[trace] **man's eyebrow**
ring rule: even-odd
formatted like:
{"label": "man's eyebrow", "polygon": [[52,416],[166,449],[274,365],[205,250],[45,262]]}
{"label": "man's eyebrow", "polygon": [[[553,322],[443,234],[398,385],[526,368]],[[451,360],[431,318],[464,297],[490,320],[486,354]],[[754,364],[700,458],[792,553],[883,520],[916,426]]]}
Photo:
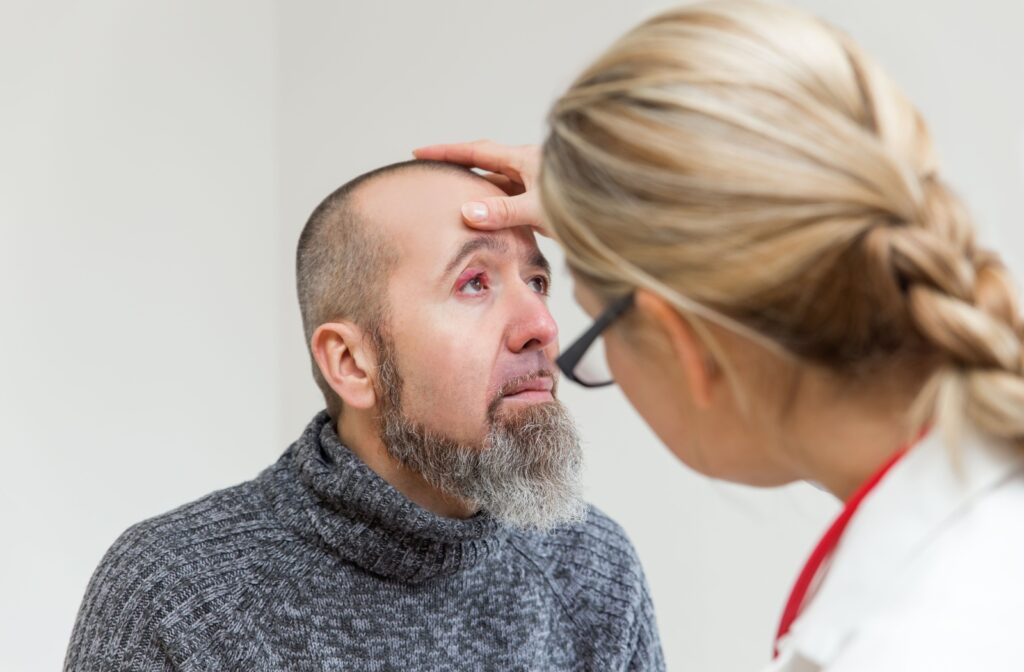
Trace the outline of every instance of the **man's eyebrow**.
{"label": "man's eyebrow", "polygon": [[[451,274],[460,263],[467,257],[480,250],[487,250],[499,254],[507,255],[511,252],[507,241],[492,235],[478,235],[464,242],[446,266],[441,277],[446,277]],[[550,264],[539,248],[535,248],[528,253],[526,264],[532,267],[541,269],[547,276],[551,276]]]}
{"label": "man's eyebrow", "polygon": [[550,278],[552,274],[550,263],[539,248],[535,248],[530,254],[528,265],[541,269]]}
{"label": "man's eyebrow", "polygon": [[501,254],[508,254],[510,250],[508,244],[505,240],[492,235],[479,235],[465,241],[446,266],[441,277],[446,277],[468,256],[480,250],[484,249]]}

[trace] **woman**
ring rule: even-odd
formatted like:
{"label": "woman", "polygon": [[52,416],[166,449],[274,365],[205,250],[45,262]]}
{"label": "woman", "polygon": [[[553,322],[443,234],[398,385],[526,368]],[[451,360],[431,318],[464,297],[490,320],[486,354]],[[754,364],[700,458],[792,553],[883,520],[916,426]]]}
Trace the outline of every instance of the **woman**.
{"label": "woman", "polygon": [[677,458],[708,476],[764,487],[808,479],[847,503],[806,566],[784,611],[771,670],[1024,670],[1024,379],[1022,375],[1022,328],[1010,277],[994,253],[976,245],[972,221],[938,174],[931,141],[920,115],[880,70],[842,33],[797,10],[750,1],[734,0],[680,8],[649,20],[624,36],[582,74],[552,108],[549,136],[540,150],[482,142],[422,148],[415,155],[478,166],[514,196],[463,206],[467,222],[482,229],[529,224],[562,244],[574,278],[576,299],[597,322],[558,362],[569,378],[591,385],[610,382],[594,371],[591,344],[602,335],[610,375]]}

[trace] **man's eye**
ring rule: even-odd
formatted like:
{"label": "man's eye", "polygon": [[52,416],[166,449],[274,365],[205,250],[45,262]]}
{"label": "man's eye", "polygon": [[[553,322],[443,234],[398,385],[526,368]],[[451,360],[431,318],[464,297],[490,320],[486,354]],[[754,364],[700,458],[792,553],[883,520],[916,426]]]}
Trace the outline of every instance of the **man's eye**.
{"label": "man's eye", "polygon": [[549,280],[544,276],[535,276],[528,281],[533,285],[536,291],[541,294],[547,295],[549,288]]}
{"label": "man's eye", "polygon": [[481,293],[483,291],[487,288],[486,277],[482,274],[478,274],[469,279],[460,287],[460,291],[463,293],[472,295]]}

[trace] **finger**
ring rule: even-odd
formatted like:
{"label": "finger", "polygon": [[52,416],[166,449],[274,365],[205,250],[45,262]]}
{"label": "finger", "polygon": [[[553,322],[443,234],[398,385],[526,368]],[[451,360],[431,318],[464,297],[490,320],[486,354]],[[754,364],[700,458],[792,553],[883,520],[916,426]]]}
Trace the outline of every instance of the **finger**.
{"label": "finger", "polygon": [[480,230],[493,230],[521,226],[530,226],[543,235],[550,236],[540,217],[540,209],[534,194],[528,192],[517,196],[488,198],[465,203],[462,207],[463,217],[467,224]]}
{"label": "finger", "polygon": [[497,186],[510,196],[519,195],[525,191],[525,187],[521,184],[512,180],[506,176],[499,173],[485,173],[480,176]]}
{"label": "finger", "polygon": [[461,164],[503,174],[513,179],[521,181],[522,150],[518,147],[503,145],[487,140],[480,140],[476,142],[432,145],[413,150],[415,158],[438,160]]}

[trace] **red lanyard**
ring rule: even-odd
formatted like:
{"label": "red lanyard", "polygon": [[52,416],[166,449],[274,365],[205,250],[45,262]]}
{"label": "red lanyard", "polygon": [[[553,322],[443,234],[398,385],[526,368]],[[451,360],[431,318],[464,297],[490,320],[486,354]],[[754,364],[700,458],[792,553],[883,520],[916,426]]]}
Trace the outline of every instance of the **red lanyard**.
{"label": "red lanyard", "polygon": [[788,632],[799,614],[810,588],[823,564],[833,553],[845,529],[864,499],[915,442],[920,440],[929,430],[927,426],[918,436],[916,440],[903,446],[846,501],[842,511],[821,539],[801,571],[791,592],[783,613],[775,641],[773,657],[778,657],[778,643]]}

